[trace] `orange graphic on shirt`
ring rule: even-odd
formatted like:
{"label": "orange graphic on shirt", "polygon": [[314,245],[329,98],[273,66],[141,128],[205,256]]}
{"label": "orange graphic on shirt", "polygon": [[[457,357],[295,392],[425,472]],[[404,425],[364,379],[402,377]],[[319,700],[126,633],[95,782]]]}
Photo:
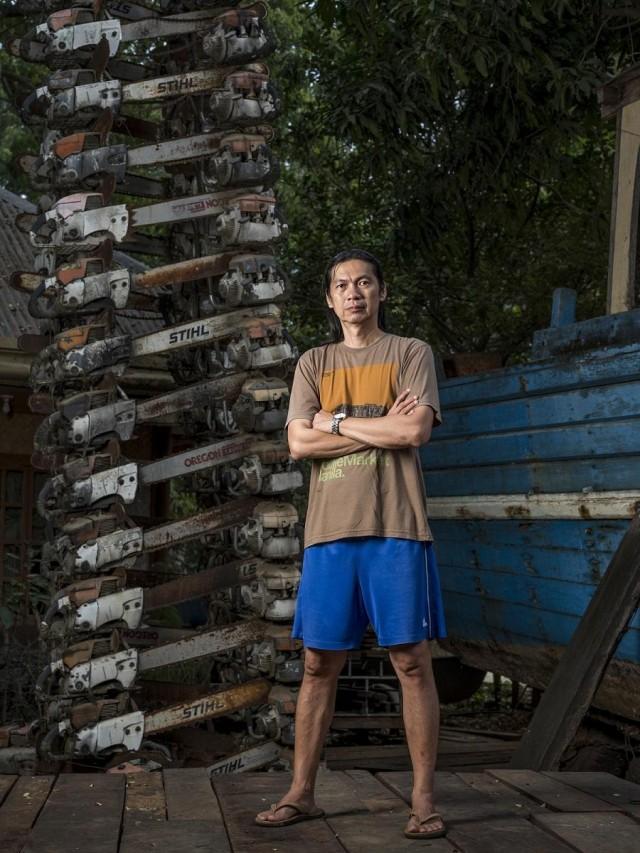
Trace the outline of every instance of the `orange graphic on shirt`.
{"label": "orange graphic on shirt", "polygon": [[380,407],[380,414],[384,414],[393,404],[395,397],[393,392],[398,369],[397,363],[390,362],[334,369],[323,373],[320,385],[320,399],[323,410],[333,412],[340,411],[354,407]]}

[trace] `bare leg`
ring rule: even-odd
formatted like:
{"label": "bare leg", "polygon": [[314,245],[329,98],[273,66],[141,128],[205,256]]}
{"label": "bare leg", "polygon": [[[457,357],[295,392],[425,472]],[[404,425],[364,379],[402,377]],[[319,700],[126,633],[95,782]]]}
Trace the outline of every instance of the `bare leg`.
{"label": "bare leg", "polygon": [[[434,776],[437,753],[440,714],[439,701],[434,679],[429,645],[426,640],[416,644],[395,646],[390,649],[390,658],[401,684],[403,699],[403,718],[413,771],[412,810],[422,819],[434,811]],[[442,821],[434,819],[420,828],[418,819],[412,816],[407,827],[408,831],[420,831],[428,834],[443,828]]]}
{"label": "bare leg", "polygon": [[[334,711],[338,677],[345,663],[348,651],[329,651],[306,648],[305,653],[305,671],[296,706],[294,763],[292,783],[288,792],[279,802],[294,801],[311,808],[314,804],[314,789],[322,748]],[[262,812],[257,816],[263,820],[283,820],[296,814],[295,809],[281,808],[275,816],[269,811]]]}

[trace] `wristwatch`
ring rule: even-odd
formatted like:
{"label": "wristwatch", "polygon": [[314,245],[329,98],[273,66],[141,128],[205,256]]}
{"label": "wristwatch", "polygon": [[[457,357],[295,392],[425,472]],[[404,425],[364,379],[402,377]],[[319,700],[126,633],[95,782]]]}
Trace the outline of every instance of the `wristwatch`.
{"label": "wristwatch", "polygon": [[333,414],[331,424],[331,433],[335,435],[340,435],[340,424],[347,416],[344,412],[340,412],[342,413]]}

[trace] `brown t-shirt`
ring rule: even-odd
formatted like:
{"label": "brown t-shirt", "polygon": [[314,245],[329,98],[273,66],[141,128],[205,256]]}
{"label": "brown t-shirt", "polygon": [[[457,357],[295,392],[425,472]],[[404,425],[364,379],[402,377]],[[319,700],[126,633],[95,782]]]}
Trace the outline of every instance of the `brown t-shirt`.
{"label": "brown t-shirt", "polygon": [[[340,457],[313,460],[305,532],[305,546],[347,537],[370,536],[393,537],[417,540],[433,540],[426,516],[424,485],[418,451],[414,448],[390,450],[371,448]],[[371,345],[361,348],[348,347],[342,342],[316,347],[305,352],[299,360],[294,377],[286,425],[295,419],[311,420],[320,409],[333,413],[343,412],[353,417],[379,417],[385,415],[398,395],[408,387],[418,398],[418,405],[430,405],[435,411],[434,426],[441,424],[438,390],[432,350],[428,344],[416,339],[385,334]]]}

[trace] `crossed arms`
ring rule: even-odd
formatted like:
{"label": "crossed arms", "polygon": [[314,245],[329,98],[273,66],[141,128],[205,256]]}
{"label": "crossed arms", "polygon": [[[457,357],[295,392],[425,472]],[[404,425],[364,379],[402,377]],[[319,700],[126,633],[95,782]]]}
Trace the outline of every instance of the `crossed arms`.
{"label": "crossed arms", "polygon": [[307,458],[334,458],[372,447],[387,449],[398,449],[421,446],[429,440],[434,419],[434,410],[428,405],[417,405],[417,397],[410,395],[410,389],[400,394],[387,414],[381,417],[367,418],[346,417],[340,424],[340,435],[332,435],[331,430],[331,413],[321,410],[316,413],[313,420],[293,419],[288,426],[288,439],[290,454],[295,461]]}

